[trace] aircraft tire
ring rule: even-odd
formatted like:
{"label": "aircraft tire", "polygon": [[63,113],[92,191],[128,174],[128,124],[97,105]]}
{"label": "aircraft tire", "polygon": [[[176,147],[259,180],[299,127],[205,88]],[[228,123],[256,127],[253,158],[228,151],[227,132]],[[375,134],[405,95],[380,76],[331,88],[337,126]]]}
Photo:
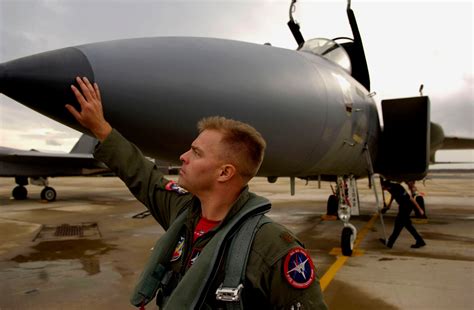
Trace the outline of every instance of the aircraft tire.
{"label": "aircraft tire", "polygon": [[274,183],[278,180],[278,177],[270,176],[271,177],[267,177],[267,180],[268,182],[273,184]]}
{"label": "aircraft tire", "polygon": [[46,201],[51,202],[55,200],[57,195],[55,190],[51,187],[46,187],[42,190],[41,195],[41,199]]}
{"label": "aircraft tire", "polygon": [[14,188],[12,192],[12,196],[13,196],[15,200],[25,200],[27,197],[27,190],[24,186],[20,185]]}
{"label": "aircraft tire", "polygon": [[342,254],[345,256],[351,256],[353,251],[354,240],[353,233],[352,229],[349,227],[344,227],[342,231],[341,238],[341,246]]}
{"label": "aircraft tire", "polygon": [[327,203],[327,215],[337,215],[338,213],[338,206],[339,202],[337,196],[333,194],[329,196]]}

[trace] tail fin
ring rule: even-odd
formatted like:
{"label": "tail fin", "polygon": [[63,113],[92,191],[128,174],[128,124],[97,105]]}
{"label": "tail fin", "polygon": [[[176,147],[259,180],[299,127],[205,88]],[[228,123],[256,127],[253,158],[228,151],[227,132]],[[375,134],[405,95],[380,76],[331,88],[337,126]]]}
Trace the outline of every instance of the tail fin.
{"label": "tail fin", "polygon": [[74,146],[70,152],[72,155],[72,153],[79,154],[92,154],[94,151],[95,147],[98,142],[98,140],[92,137],[85,134],[83,134],[78,141]]}

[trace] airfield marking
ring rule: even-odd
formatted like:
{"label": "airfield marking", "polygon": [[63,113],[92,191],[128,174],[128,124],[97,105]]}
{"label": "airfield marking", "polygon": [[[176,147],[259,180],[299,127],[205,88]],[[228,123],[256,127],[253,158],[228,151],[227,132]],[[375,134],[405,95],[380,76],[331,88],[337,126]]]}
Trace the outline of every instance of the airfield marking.
{"label": "airfield marking", "polygon": [[[327,287],[333,279],[339,270],[346,262],[349,257],[340,255],[321,278],[320,281],[320,285],[323,293]],[[372,227],[378,216],[378,213],[375,213],[369,221],[363,228],[359,233],[354,245],[353,251],[357,251],[356,250],[361,242],[365,237],[371,227]]]}

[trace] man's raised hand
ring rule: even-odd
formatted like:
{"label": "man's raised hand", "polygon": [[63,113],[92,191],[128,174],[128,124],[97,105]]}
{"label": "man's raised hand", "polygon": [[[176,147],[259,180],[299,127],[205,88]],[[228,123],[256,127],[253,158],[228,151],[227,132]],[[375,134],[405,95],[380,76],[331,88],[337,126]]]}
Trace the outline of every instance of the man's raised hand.
{"label": "man's raised hand", "polygon": [[101,143],[109,135],[112,130],[112,128],[108,122],[104,118],[100,92],[97,82],[92,85],[86,77],[82,78],[76,76],[76,80],[80,88],[80,90],[72,84],[71,88],[81,108],[80,112],[75,109],[72,105],[68,104],[65,106],[68,110],[82,126],[90,130]]}

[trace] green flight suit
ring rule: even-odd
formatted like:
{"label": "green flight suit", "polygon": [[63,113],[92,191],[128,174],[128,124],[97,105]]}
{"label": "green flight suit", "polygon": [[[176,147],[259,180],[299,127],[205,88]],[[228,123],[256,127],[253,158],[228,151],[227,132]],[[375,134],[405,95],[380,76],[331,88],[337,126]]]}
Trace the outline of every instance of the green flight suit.
{"label": "green flight suit", "polygon": [[[149,209],[151,214],[166,231],[170,225],[185,208],[191,208],[185,223],[180,239],[176,241],[177,247],[181,243],[180,250],[171,258],[170,269],[174,271],[167,286],[161,291],[162,296],[157,296],[157,304],[160,305],[163,297],[169,296],[188,269],[192,267],[192,260],[198,258],[199,250],[205,246],[222,225],[238,213],[249,197],[248,187],[245,187],[224,220],[216,227],[192,243],[193,233],[201,214],[201,208],[199,200],[190,193],[182,193],[169,182],[157,168],[154,163],[144,157],[138,148],[124,138],[114,129],[108,137],[97,147],[94,155],[96,159],[102,161],[124,181],[133,195]],[[301,244],[291,232],[281,225],[272,222],[262,226],[257,232],[249,255],[243,293],[243,298],[246,308],[275,309],[328,309],[325,305],[317,276],[306,288],[298,288],[291,284],[285,274],[285,259],[291,251],[302,248]],[[203,308],[217,309],[226,307],[224,303],[216,300],[216,290],[222,282],[225,264],[221,263],[218,267],[220,271],[210,284]]]}

